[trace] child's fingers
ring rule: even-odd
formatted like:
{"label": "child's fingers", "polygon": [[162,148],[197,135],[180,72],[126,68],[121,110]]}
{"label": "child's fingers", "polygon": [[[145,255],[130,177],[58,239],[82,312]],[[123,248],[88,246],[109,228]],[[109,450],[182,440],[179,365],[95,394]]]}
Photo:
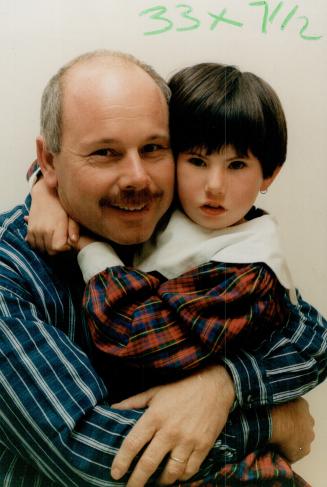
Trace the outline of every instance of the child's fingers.
{"label": "child's fingers", "polygon": [[36,228],[32,230],[29,226],[27,234],[26,240],[30,245],[31,247],[44,253],[48,253],[50,255],[54,255],[60,252],[68,251],[71,248],[67,240],[67,233],[66,226],[62,225],[58,225],[55,230],[45,229],[39,230]]}
{"label": "child's fingers", "polygon": [[79,239],[80,235],[80,227],[78,223],[69,217],[68,218],[68,239],[73,243],[77,243]]}
{"label": "child's fingers", "polygon": [[36,249],[42,252],[46,252],[46,248],[44,240],[42,236],[43,235],[41,235],[30,230],[29,229],[26,238],[26,240],[32,248]]}
{"label": "child's fingers", "polygon": [[65,214],[58,217],[55,226],[50,217],[50,223],[39,219],[36,225],[34,222],[31,224],[28,217],[24,217],[25,222],[28,223],[26,240],[30,245],[33,248],[45,253],[52,255],[70,250],[74,244],[79,241],[79,224],[72,220]]}
{"label": "child's fingers", "polygon": [[52,235],[45,235],[45,248],[46,252],[50,255],[54,255],[61,252],[64,252],[70,249],[70,247],[67,241],[67,234],[63,234],[63,233],[58,231],[54,231]]}
{"label": "child's fingers", "polygon": [[51,255],[54,255],[58,253],[67,251],[71,248],[68,242],[67,226],[67,222],[57,225],[57,227],[51,232],[44,234],[45,241],[45,245],[47,253]]}

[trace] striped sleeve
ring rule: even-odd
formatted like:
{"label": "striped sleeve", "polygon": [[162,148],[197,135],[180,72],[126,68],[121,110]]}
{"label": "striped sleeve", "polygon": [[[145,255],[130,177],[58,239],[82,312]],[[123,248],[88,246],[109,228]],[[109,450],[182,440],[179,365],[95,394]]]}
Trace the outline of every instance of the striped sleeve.
{"label": "striped sleeve", "polygon": [[283,327],[275,330],[259,347],[241,351],[224,357],[224,362],[233,377],[238,401],[241,406],[253,408],[262,405],[271,405],[289,401],[306,393],[323,381],[327,375],[327,321],[321,316],[317,310],[303,300],[298,293],[298,303],[297,307],[289,303],[290,317]]}
{"label": "striped sleeve", "polygon": [[[113,484],[109,475],[111,462],[124,437],[142,413],[135,411],[113,411],[106,402],[107,392],[101,380],[97,375],[87,357],[59,327],[61,319],[67,319],[67,332],[71,333],[76,324],[73,307],[69,294],[61,302],[59,290],[54,288],[48,279],[44,288],[41,282],[40,267],[34,272],[35,261],[28,262],[12,245],[1,245],[0,288],[0,388],[1,442],[41,475],[58,485],[71,486],[108,486]],[[17,485],[14,475],[18,468],[13,459],[12,472],[6,471],[6,485]],[[66,312],[62,315],[62,306],[66,306]],[[27,280],[21,275],[30,276]]]}

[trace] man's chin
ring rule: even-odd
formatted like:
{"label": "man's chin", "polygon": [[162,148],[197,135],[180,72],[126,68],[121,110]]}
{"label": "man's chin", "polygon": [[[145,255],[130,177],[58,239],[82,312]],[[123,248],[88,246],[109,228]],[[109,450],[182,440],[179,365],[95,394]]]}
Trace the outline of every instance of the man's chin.
{"label": "man's chin", "polygon": [[149,240],[153,232],[153,228],[151,231],[145,232],[128,231],[117,234],[113,234],[112,232],[108,232],[102,235],[104,239],[115,244],[125,246],[130,246],[142,244]]}
{"label": "man's chin", "polygon": [[151,234],[148,236],[142,236],[130,238],[122,238],[115,240],[115,243],[119,245],[126,246],[140,245],[148,241],[151,235]]}

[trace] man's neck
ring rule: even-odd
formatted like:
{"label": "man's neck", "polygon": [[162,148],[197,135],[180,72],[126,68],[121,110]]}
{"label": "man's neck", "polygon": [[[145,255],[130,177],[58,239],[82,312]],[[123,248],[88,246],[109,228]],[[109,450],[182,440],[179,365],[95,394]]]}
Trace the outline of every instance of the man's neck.
{"label": "man's neck", "polygon": [[133,266],[133,261],[135,253],[139,250],[140,246],[140,244],[130,245],[120,245],[115,243],[111,243],[112,246],[119,257],[124,263],[127,266]]}

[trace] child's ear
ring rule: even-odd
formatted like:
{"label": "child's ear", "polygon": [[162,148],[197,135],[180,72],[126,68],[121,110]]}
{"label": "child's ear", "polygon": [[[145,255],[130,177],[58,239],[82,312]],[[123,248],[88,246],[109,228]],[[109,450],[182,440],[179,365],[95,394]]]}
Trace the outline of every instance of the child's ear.
{"label": "child's ear", "polygon": [[53,188],[57,188],[57,177],[56,172],[54,166],[54,157],[52,153],[47,150],[45,142],[43,136],[38,136],[36,140],[36,144],[37,160],[42,172],[43,177],[45,182],[49,187]]}
{"label": "child's ear", "polygon": [[273,173],[270,177],[264,179],[260,187],[260,191],[266,191],[268,188],[276,178],[280,171],[282,166],[277,166],[279,167],[276,167]]}

